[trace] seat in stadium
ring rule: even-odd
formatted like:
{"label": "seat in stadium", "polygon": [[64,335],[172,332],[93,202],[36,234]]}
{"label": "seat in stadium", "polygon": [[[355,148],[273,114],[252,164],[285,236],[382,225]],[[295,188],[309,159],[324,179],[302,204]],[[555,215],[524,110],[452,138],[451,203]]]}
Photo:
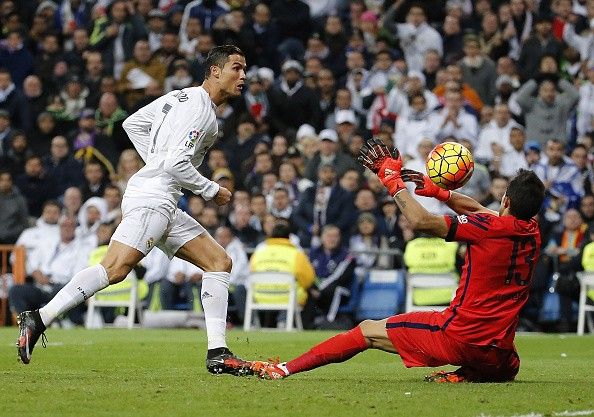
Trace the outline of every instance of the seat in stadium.
{"label": "seat in stadium", "polygon": [[458,279],[456,273],[413,273],[406,276],[406,295],[405,312],[420,311],[432,311],[430,310],[440,311],[445,309],[448,305],[438,305],[426,304],[418,305],[415,301],[414,291],[417,289],[433,289],[431,290],[443,289],[450,297],[450,301],[454,297],[458,284]]}
{"label": "seat in stadium", "polygon": [[286,311],[287,316],[285,329],[290,332],[295,327],[301,331],[303,328],[300,312],[300,308],[297,301],[297,286],[295,278],[292,274],[284,272],[259,272],[250,274],[247,283],[246,300],[244,324],[244,331],[251,331],[253,318],[258,321],[257,315],[252,313],[259,311]]}
{"label": "seat in stadium", "polygon": [[399,312],[404,301],[404,271],[400,270],[389,270],[371,269],[366,276],[362,286],[358,305],[355,318],[358,321],[369,319],[377,320],[391,316]]}
{"label": "seat in stadium", "polygon": [[586,322],[587,322],[590,334],[594,332],[594,323],[591,315],[587,313],[594,313],[594,305],[588,305],[587,302],[588,297],[594,299],[594,272],[578,272],[577,276],[580,282],[580,292],[578,308],[578,320],[577,335],[583,335]]}

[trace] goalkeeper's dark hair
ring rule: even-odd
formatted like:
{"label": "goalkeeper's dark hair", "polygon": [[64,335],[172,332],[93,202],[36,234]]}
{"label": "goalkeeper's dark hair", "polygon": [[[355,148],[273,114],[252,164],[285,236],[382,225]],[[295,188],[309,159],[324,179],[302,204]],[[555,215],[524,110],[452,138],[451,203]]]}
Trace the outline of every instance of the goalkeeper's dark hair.
{"label": "goalkeeper's dark hair", "polygon": [[522,220],[528,220],[536,215],[540,211],[545,195],[545,188],[543,183],[533,171],[529,170],[520,169],[516,175],[511,180],[507,189],[506,194],[510,201],[510,213],[515,217]]}
{"label": "goalkeeper's dark hair", "polygon": [[205,78],[208,79],[211,73],[211,67],[216,66],[222,69],[228,60],[230,55],[236,54],[242,56],[246,56],[241,49],[234,45],[223,45],[212,48],[209,52],[205,62]]}

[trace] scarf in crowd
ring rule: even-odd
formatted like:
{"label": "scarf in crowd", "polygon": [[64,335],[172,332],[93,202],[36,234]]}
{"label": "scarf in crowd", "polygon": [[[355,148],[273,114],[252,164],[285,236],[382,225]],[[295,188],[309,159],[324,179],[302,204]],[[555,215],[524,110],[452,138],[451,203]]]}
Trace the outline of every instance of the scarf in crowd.
{"label": "scarf in crowd", "polygon": [[285,79],[282,79],[280,86],[281,90],[289,97],[293,95],[303,86],[303,82],[301,80],[297,81],[293,87],[289,87],[289,86]]}
{"label": "scarf in crowd", "polygon": [[15,89],[15,85],[16,84],[12,83],[4,90],[1,90],[0,88],[0,102],[5,102],[8,97]]}
{"label": "scarf in crowd", "polygon": [[97,127],[105,132],[107,136],[112,136],[114,127],[116,123],[125,119],[128,115],[126,111],[122,108],[118,107],[112,114],[109,118],[105,118],[101,113],[99,109],[96,112],[95,116]]}

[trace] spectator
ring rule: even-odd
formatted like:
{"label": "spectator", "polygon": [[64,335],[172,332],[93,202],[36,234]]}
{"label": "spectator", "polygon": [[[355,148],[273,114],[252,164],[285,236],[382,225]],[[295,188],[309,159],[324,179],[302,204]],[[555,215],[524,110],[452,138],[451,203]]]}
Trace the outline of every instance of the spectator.
{"label": "spectator", "polygon": [[529,168],[524,151],[526,142],[524,129],[521,125],[512,126],[509,136],[509,144],[511,147],[505,150],[501,147],[497,147],[497,156],[493,161],[493,171],[498,172],[499,174],[509,178],[513,177],[519,169],[527,169]]}
{"label": "spectator", "polygon": [[8,114],[10,118],[11,126],[28,132],[31,128],[31,118],[29,109],[26,98],[13,82],[10,73],[5,69],[0,68],[0,110],[5,110]]}
{"label": "spectator", "polygon": [[291,203],[289,196],[288,190],[282,186],[278,186],[274,188],[273,197],[272,203],[270,209],[270,213],[276,217],[286,219],[290,219],[292,214],[293,208],[294,207]]}
{"label": "spectator", "polygon": [[440,68],[441,64],[441,57],[438,51],[434,49],[429,49],[425,54],[424,58],[424,62],[423,66],[422,73],[425,77],[426,87],[429,90],[433,90],[436,86],[436,78],[437,72]]}
{"label": "spectator", "polygon": [[434,111],[429,117],[429,125],[431,129],[430,137],[435,137],[437,141],[443,141],[445,137],[452,136],[458,139],[469,139],[472,143],[476,142],[478,135],[478,125],[476,117],[466,111],[463,106],[463,99],[461,91],[452,90],[447,92],[445,97],[446,101],[443,109]]}
{"label": "spectator", "polygon": [[380,233],[377,224],[377,219],[375,215],[369,212],[364,212],[359,215],[357,222],[356,231],[351,237],[349,241],[349,251],[356,253],[356,261],[357,267],[355,271],[359,277],[363,277],[368,270],[375,267],[382,269],[391,267],[390,257],[385,255],[380,255],[376,253],[364,253],[370,251],[378,251],[388,249],[388,239]]}
{"label": "spectator", "polygon": [[123,67],[121,77],[118,83],[118,92],[124,96],[124,101],[127,109],[132,109],[142,97],[144,88],[153,80],[158,82],[161,86],[163,85],[167,74],[167,67],[161,63],[157,57],[152,56],[148,41],[140,40],[135,43],[134,49],[133,58],[125,63]]}
{"label": "spectator", "polygon": [[190,17],[187,21],[185,29],[180,31],[179,35],[180,45],[178,51],[188,59],[193,58],[198,41],[199,34],[200,36],[203,31],[202,25],[200,19],[197,17]]}
{"label": "spectator", "polygon": [[54,71],[58,63],[62,61],[61,46],[58,37],[56,33],[49,32],[45,34],[44,33],[42,41],[39,45],[40,49],[34,61],[35,74],[39,76],[44,86],[52,93],[57,93],[59,90],[59,79],[56,79]]}
{"label": "spectator", "polygon": [[249,207],[245,206],[236,206],[233,211],[234,222],[231,224],[234,235],[236,235],[243,244],[245,248],[255,248],[261,239],[260,233],[250,225],[250,221],[251,213]]}
{"label": "spectator", "polygon": [[[40,249],[36,256],[35,270],[31,274],[34,282],[12,286],[9,295],[11,311],[17,314],[23,311],[40,308],[45,304],[70,280],[73,275],[84,267],[88,255],[87,248],[81,246],[75,235],[76,222],[75,218],[62,218],[60,222],[59,239],[47,241]],[[82,317],[76,308],[69,316],[73,322],[82,323]]]}
{"label": "spectator", "polygon": [[425,77],[422,72],[413,71],[409,71],[405,81],[403,91],[397,88],[393,88],[388,95],[388,108],[390,113],[394,113],[400,118],[408,117],[411,111],[413,111],[410,101],[411,98],[416,95],[422,95],[425,99],[425,108],[428,112],[434,110],[439,104],[438,98],[432,92],[425,89]]}
{"label": "spectator", "polygon": [[[455,273],[456,257],[458,246],[457,242],[448,242],[441,238],[435,237],[418,236],[407,243],[404,253],[404,261],[409,274],[423,273],[428,274]],[[441,288],[415,288],[412,296],[414,305],[447,305],[453,297],[453,294],[456,288]]]}
{"label": "spectator", "polygon": [[27,124],[31,129],[35,125],[39,116],[45,109],[47,102],[47,97],[44,91],[40,78],[34,74],[26,77],[22,84],[23,92],[29,112],[30,119]]}
{"label": "spectator", "polygon": [[144,162],[135,150],[127,149],[122,152],[117,165],[116,174],[114,178],[115,181],[122,193],[124,193],[129,179],[144,166]]}
{"label": "spectator", "polygon": [[77,218],[79,212],[83,202],[81,192],[79,188],[75,187],[70,187],[65,190],[63,197],[63,214],[67,217],[72,217]]}
{"label": "spectator", "polygon": [[578,169],[572,161],[564,155],[565,147],[564,143],[560,140],[556,139],[551,139],[547,141],[545,151],[547,158],[547,162],[542,162],[533,168],[535,172],[543,182],[545,186],[546,194],[545,202],[543,204],[543,209],[545,213],[545,219],[550,222],[555,222],[560,220],[562,214],[569,208],[573,208],[577,207],[578,201],[584,193],[583,182]]}
{"label": "spectator", "polygon": [[193,1],[190,1],[185,7],[180,27],[180,33],[186,32],[189,18],[199,18],[202,28],[206,31],[210,33],[215,23],[219,17],[227,14],[230,10],[229,5],[223,1],[219,0],[197,0]]}
{"label": "spectator", "polygon": [[17,188],[13,184],[13,177],[8,171],[0,171],[0,244],[14,244],[19,236],[28,225],[28,219],[27,202]]}
{"label": "spectator", "polygon": [[587,29],[583,34],[576,30],[575,26],[569,22],[563,26],[563,40],[570,46],[579,52],[581,61],[583,64],[592,62],[594,59],[594,32],[590,14],[589,32]]}
{"label": "spectator", "polygon": [[85,71],[85,61],[84,57],[89,51],[89,35],[85,28],[78,28],[72,34],[72,38],[71,42],[72,50],[65,52],[63,57],[72,73],[76,74],[82,77]]}
{"label": "spectator", "polygon": [[482,54],[495,61],[502,57],[507,55],[509,51],[509,43],[504,37],[499,25],[498,17],[495,13],[488,11],[482,17],[481,31],[479,34],[479,41]]}
{"label": "spectator", "polygon": [[184,60],[178,60],[173,63],[173,74],[169,76],[165,79],[164,86],[164,92],[170,92],[174,90],[180,90],[184,88],[190,87],[193,81],[189,71],[189,64]]}
{"label": "spectator", "polygon": [[288,58],[295,59],[300,59],[303,52],[303,46],[306,42],[311,31],[310,10],[309,6],[301,0],[275,0],[271,3],[270,10],[271,16],[274,16],[278,29],[279,43],[277,50],[280,60],[284,60]]}
{"label": "spectator", "polygon": [[261,137],[256,130],[256,125],[255,120],[250,116],[244,115],[239,118],[235,137],[226,144],[225,149],[225,156],[232,171],[238,175],[241,171],[241,164],[248,159],[254,154],[254,150]]}
{"label": "spectator", "polygon": [[5,165],[15,176],[24,172],[25,168],[25,163],[28,158],[34,154],[29,147],[27,136],[24,132],[17,130],[11,132],[8,152],[2,157],[0,157],[0,164]]}
{"label": "spectator", "polygon": [[[535,80],[530,80],[521,87],[517,94],[517,101],[525,116],[527,138],[538,141],[542,146],[549,138],[556,138],[562,141],[567,140],[567,130],[566,123],[579,98],[579,92],[567,81],[562,79],[557,82],[554,78],[550,77],[542,80],[539,85]],[[532,97],[537,88],[538,92],[538,97]],[[561,90],[561,94],[557,92],[557,86]]]}
{"label": "spectator", "polygon": [[120,107],[116,96],[112,93],[103,93],[100,99],[98,108],[95,115],[96,123],[97,128],[106,136],[112,139],[118,150],[121,152],[126,149],[132,149],[133,147],[122,126],[123,122],[129,114],[124,109]]}
{"label": "spectator", "polygon": [[[466,184],[458,190],[461,193],[471,197],[477,201],[482,203],[489,196],[490,183],[491,181],[488,168],[484,165],[476,161],[475,162],[473,174]],[[458,141],[472,153],[473,149],[472,143],[466,139]]]}
{"label": "spectator", "polygon": [[339,150],[339,141],[338,136],[334,130],[326,129],[321,131],[319,137],[320,141],[319,146],[319,150],[307,164],[305,170],[304,177],[314,182],[317,178],[317,174],[322,163],[334,165],[333,166],[339,177],[348,169],[353,168],[359,170],[359,167],[351,157]]}
{"label": "spectator", "polygon": [[120,189],[117,185],[111,183],[106,185],[102,198],[104,199],[107,205],[107,214],[104,222],[117,224],[121,221],[122,215],[121,207],[122,197],[122,193]]}
{"label": "spectator", "polygon": [[271,173],[273,168],[272,159],[270,153],[266,152],[261,152],[256,154],[254,167],[250,172],[246,174],[244,182],[245,187],[249,192],[260,191],[264,194],[263,185],[263,180],[265,175]]}
{"label": "spectator", "polygon": [[[361,175],[358,170],[353,168],[348,170],[340,177],[339,181],[339,185],[345,190],[352,193],[356,193],[360,186],[361,179]],[[297,201],[294,202],[297,203]]]}
{"label": "spectator", "polygon": [[83,245],[89,248],[96,248],[98,244],[96,232],[101,224],[107,221],[108,209],[107,203],[103,198],[97,197],[91,197],[82,204],[78,213],[78,226],[76,229],[76,235],[79,240],[79,245]]}
{"label": "spectator", "polygon": [[26,77],[32,73],[34,68],[33,64],[34,60],[31,54],[24,44],[22,35],[19,31],[15,30],[9,32],[6,36],[6,42],[4,46],[0,51],[0,67],[6,68],[8,71],[12,80],[19,86],[22,84]]}
{"label": "spectator", "polygon": [[81,189],[84,201],[85,201],[92,197],[102,197],[108,181],[103,168],[100,163],[93,161],[88,161],[84,167],[84,180]]}
{"label": "spectator", "polygon": [[438,32],[430,26],[427,22],[425,10],[420,4],[416,4],[410,7],[406,19],[407,23],[395,23],[394,18],[400,3],[396,2],[386,11],[383,20],[384,27],[391,32],[397,34],[409,69],[420,71],[423,69],[423,62],[425,53],[430,49],[435,49],[441,57],[443,54],[442,43],[442,39]]}
{"label": "spectator", "polygon": [[318,169],[318,175],[317,184],[304,191],[297,207],[293,214],[293,221],[298,229],[298,234],[302,246],[307,247],[311,245],[312,237],[318,237],[322,227],[327,224],[333,224],[340,228],[342,234],[346,240],[349,235],[349,230],[354,219],[355,210],[352,195],[335,183],[337,173],[334,164],[322,163]]}
{"label": "spectator", "polygon": [[97,129],[94,110],[88,108],[81,111],[78,121],[78,128],[69,134],[69,142],[73,144],[75,159],[87,162],[91,160],[95,160],[101,163],[104,169],[111,175],[115,174],[114,166],[117,162],[119,153],[112,139],[104,135]]}
{"label": "spectator", "polygon": [[536,77],[538,73],[540,60],[543,56],[548,55],[552,56],[556,60],[560,60],[563,47],[561,42],[552,35],[552,27],[550,18],[542,15],[536,19],[536,30],[534,35],[527,39],[521,48],[521,53],[518,62],[518,67],[520,71],[520,76],[523,81],[527,81]]}
{"label": "spectator", "polygon": [[581,255],[580,248],[586,236],[587,226],[583,221],[578,210],[574,209],[568,209],[563,216],[563,227],[561,233],[554,233],[543,251],[554,261],[550,271],[560,273],[556,285],[556,290],[560,297],[560,321],[558,324],[558,331],[565,332],[571,331],[572,325],[575,329],[572,307],[573,299],[577,297],[572,283],[575,279],[575,272],[581,269]]}
{"label": "spectator", "polygon": [[[162,37],[160,48],[153,54],[167,69],[167,75],[170,76],[175,72],[175,63],[183,62],[188,63],[183,55],[179,53],[179,39],[178,34],[172,31],[165,31]],[[189,64],[188,66],[188,75],[189,73]]]}
{"label": "spectator", "polygon": [[473,156],[480,162],[487,165],[493,160],[493,150],[494,146],[500,148],[501,152],[510,150],[510,133],[512,128],[519,125],[511,117],[508,105],[504,104],[497,104],[494,108],[494,119],[481,129],[478,139],[478,142]]}
{"label": "spectator", "polygon": [[41,158],[37,155],[32,155],[26,158],[25,168],[25,172],[16,177],[15,184],[18,188],[23,196],[26,200],[29,215],[35,218],[39,217],[42,213],[42,208],[46,200],[49,200],[53,194],[53,183],[52,178],[46,176],[44,172]]}
{"label": "spectator", "polygon": [[587,194],[580,200],[580,208],[579,210],[583,220],[586,224],[590,225],[594,220],[594,194]]}
{"label": "spectator", "polygon": [[506,23],[506,26],[504,30],[504,37],[508,38],[510,45],[510,51],[509,56],[517,60],[520,55],[521,46],[526,42],[532,32],[534,17],[531,11],[527,9],[526,4],[524,0],[510,0],[509,7],[510,17],[507,22],[501,21],[502,24]]}
{"label": "spectator", "polygon": [[[308,123],[314,126],[318,126],[319,122],[318,105],[315,92],[309,88],[304,86],[302,77],[303,73],[303,67],[298,61],[292,60],[288,60],[282,66],[282,77],[279,85],[273,87],[269,94],[271,117],[271,133],[284,132],[293,137],[298,128],[304,123]],[[301,0],[290,0],[290,2],[301,3]],[[287,0],[276,0],[283,2]]]}
{"label": "spectator", "polygon": [[446,15],[443,24],[442,31],[444,63],[448,64],[458,62],[462,58],[463,40],[464,36],[462,31],[460,19],[458,17],[451,15]]}
{"label": "spectator", "polygon": [[150,50],[153,53],[158,50],[161,46],[161,42],[163,38],[166,27],[166,23],[165,14],[161,10],[157,9],[153,9],[148,13],[148,17],[146,22],[146,26],[148,30],[148,39]]}
{"label": "spectator", "polygon": [[192,310],[194,302],[194,297],[192,287],[193,284],[201,283],[202,275],[203,271],[198,267],[184,260],[175,257],[170,260],[166,276],[160,280],[160,296],[161,306],[163,310]]}
{"label": "spectator", "polygon": [[92,108],[96,108],[98,107],[101,94],[101,85],[105,66],[104,65],[102,56],[99,52],[91,51],[86,51],[84,57],[84,74],[81,74],[83,82],[89,93],[86,100],[86,106]]}
{"label": "spectator", "polygon": [[312,248],[309,254],[309,258],[314,268],[317,279],[310,289],[307,301],[302,313],[304,328],[309,329],[314,327],[316,316],[327,316],[333,300],[336,289],[340,287],[350,290],[352,286],[354,277],[355,260],[341,243],[341,236],[340,229],[332,224],[328,224],[321,229],[321,245]]}
{"label": "spectator", "polygon": [[464,39],[464,57],[461,61],[460,65],[462,69],[464,82],[471,86],[475,90],[479,93],[479,97],[484,104],[493,105],[496,93],[495,88],[495,82],[497,77],[495,64],[490,58],[481,54],[479,38],[473,35],[466,35]]}
{"label": "spectator", "polygon": [[[271,236],[265,240],[265,244],[256,249],[250,259],[250,272],[265,272],[269,271],[280,272],[285,272],[293,274],[298,285],[297,292],[297,298],[299,305],[303,306],[306,302],[307,298],[307,291],[312,285],[315,279],[315,272],[306,254],[300,249],[294,246],[289,239],[290,229],[286,224],[279,223],[274,226]],[[279,315],[277,326],[282,327],[286,317]]]}
{"label": "spectator", "polygon": [[82,164],[75,159],[70,153],[68,146],[68,142],[64,136],[55,136],[52,140],[50,150],[50,154],[43,157],[43,168],[48,178],[51,178],[54,184],[54,191],[52,197],[56,198],[62,195],[67,188],[72,187],[79,187],[82,183]]}
{"label": "spectator", "polygon": [[25,229],[20,235],[15,245],[20,245],[25,247],[26,255],[25,262],[25,272],[29,277],[36,268],[36,259],[38,259],[38,252],[45,249],[44,246],[49,242],[59,239],[59,229],[58,222],[60,217],[61,205],[55,200],[49,200],[44,203],[41,215],[35,222],[35,226]]}
{"label": "spectator", "polygon": [[145,27],[139,16],[137,16],[131,4],[124,0],[113,0],[106,9],[106,15],[100,17],[95,20],[90,39],[90,44],[95,50],[99,50],[102,54],[105,67],[118,81],[122,73],[125,62],[129,60],[132,56],[133,47],[139,39],[146,38],[147,34]]}
{"label": "spectator", "polygon": [[593,130],[594,130],[594,61],[588,65],[587,72],[587,81],[580,86],[579,91],[579,96],[580,96],[577,110],[578,110],[576,126],[579,137]]}
{"label": "spectator", "polygon": [[500,208],[502,199],[506,192],[509,182],[508,177],[498,176],[493,176],[491,182],[490,193],[485,202],[485,206],[491,210],[498,212]]}
{"label": "spectator", "polygon": [[433,91],[441,102],[445,102],[445,97],[448,91],[460,91],[466,105],[476,113],[480,113],[483,103],[478,94],[471,86],[463,82],[463,75],[462,68],[458,65],[447,65],[445,72],[445,79],[443,83],[438,83],[438,84]]}
{"label": "spectator", "polygon": [[235,310],[240,322],[243,323],[246,299],[246,286],[249,273],[249,262],[243,245],[239,239],[233,235],[232,230],[224,225],[216,229],[214,237],[217,242],[223,247],[232,260],[233,264],[230,274],[230,304],[235,305]]}
{"label": "spectator", "polygon": [[209,234],[214,235],[216,230],[220,225],[220,223],[217,212],[216,208],[210,206],[206,206],[202,212],[199,222],[208,232]]}
{"label": "spectator", "polygon": [[269,6],[265,3],[259,3],[254,6],[252,17],[252,22],[246,29],[248,36],[254,39],[255,48],[254,51],[254,60],[250,62],[259,67],[278,68],[278,58],[276,49],[279,44],[279,30],[276,22],[271,19],[271,12]]}
{"label": "spectator", "polygon": [[414,158],[418,157],[418,147],[420,142],[425,139],[432,140],[427,137],[433,134],[432,130],[429,124],[429,117],[431,113],[431,109],[427,105],[427,100],[425,96],[417,93],[412,95],[408,98],[411,110],[405,115],[398,118],[396,122],[396,129],[395,138],[397,147],[404,156],[410,158]]}

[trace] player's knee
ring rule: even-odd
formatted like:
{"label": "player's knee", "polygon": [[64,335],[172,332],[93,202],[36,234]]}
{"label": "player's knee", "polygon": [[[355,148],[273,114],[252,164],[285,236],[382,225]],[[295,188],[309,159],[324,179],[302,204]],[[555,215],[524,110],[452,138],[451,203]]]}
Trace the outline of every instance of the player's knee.
{"label": "player's knee", "polygon": [[124,280],[131,270],[132,268],[126,265],[116,266],[106,266],[104,265],[110,285],[118,283]]}
{"label": "player's knee", "polygon": [[231,272],[232,266],[232,259],[225,253],[223,256],[219,257],[215,260],[213,262],[212,268],[212,272]]}

